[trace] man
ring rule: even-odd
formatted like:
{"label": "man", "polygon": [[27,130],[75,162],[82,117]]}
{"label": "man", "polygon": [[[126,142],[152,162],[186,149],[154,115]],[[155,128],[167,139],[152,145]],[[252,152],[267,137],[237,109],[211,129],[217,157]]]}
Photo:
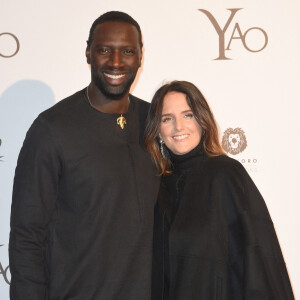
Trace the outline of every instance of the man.
{"label": "man", "polygon": [[10,251],[11,285],[11,299],[16,300],[97,300],[135,300],[150,299],[153,211],[158,184],[158,180],[152,163],[148,154],[143,147],[143,133],[148,104],[129,94],[130,87],[141,64],[142,52],[142,40],[140,28],[136,21],[126,14],[119,12],[109,12],[96,19],[91,28],[86,51],[87,62],[91,65],[91,82],[88,87],[63,100],[41,114],[34,122],[26,136],[19,158],[15,176],[11,217]]}

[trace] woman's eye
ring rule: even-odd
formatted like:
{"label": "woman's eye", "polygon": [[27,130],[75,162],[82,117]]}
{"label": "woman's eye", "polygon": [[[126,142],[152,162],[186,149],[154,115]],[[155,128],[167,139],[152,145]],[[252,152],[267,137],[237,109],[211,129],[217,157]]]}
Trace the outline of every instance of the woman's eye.
{"label": "woman's eye", "polygon": [[192,119],[194,116],[192,113],[188,113],[187,115],[186,113],[184,117],[188,119]]}
{"label": "woman's eye", "polygon": [[162,118],[162,122],[165,123],[171,120],[171,117],[164,117],[166,118]]}

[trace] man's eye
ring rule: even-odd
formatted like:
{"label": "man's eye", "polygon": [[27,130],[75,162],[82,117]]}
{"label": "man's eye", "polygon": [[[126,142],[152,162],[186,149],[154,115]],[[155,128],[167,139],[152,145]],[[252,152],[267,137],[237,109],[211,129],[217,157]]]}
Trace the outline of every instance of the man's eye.
{"label": "man's eye", "polygon": [[109,54],[110,52],[111,51],[107,48],[100,48],[99,50],[98,48],[98,53],[102,54],[103,55]]}
{"label": "man's eye", "polygon": [[132,49],[124,49],[123,52],[125,55],[130,56],[134,54],[134,50]]}

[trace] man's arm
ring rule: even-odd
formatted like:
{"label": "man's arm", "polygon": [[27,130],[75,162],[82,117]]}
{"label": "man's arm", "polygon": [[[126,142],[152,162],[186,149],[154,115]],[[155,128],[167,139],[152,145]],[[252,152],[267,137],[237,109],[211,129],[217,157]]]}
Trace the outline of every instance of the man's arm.
{"label": "man's arm", "polygon": [[59,178],[62,170],[59,147],[55,140],[55,136],[50,130],[49,125],[39,117],[32,125],[27,134],[19,156],[15,174],[11,212],[11,228],[9,246],[9,253],[11,277],[10,299],[15,300],[39,300],[46,299],[47,289],[46,252],[49,227],[57,197]]}

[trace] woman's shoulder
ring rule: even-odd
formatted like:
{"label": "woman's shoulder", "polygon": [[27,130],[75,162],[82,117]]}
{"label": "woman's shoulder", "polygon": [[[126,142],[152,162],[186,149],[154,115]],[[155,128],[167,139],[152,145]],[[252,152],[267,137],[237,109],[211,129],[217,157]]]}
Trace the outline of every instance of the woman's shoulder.
{"label": "woman's shoulder", "polygon": [[244,169],[243,165],[238,161],[237,160],[225,155],[221,155],[217,156],[206,156],[206,160],[205,161],[207,166],[208,166],[211,168],[218,170],[228,171],[232,171],[234,169]]}
{"label": "woman's shoulder", "polygon": [[198,161],[198,163],[193,166],[192,172],[200,172],[209,176],[215,176],[227,178],[238,177],[248,177],[248,173],[240,162],[228,156],[224,155],[220,155],[218,156],[206,156],[202,161]]}
{"label": "woman's shoulder", "polygon": [[240,164],[240,162],[226,155],[220,155],[216,156],[206,156],[208,162],[212,164],[224,165],[225,166],[236,165]]}

